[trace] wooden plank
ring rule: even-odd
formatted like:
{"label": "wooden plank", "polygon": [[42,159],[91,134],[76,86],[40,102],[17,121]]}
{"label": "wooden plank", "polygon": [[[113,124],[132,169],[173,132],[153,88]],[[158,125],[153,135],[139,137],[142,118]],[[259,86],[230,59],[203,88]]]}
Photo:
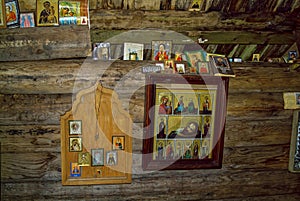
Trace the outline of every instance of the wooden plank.
{"label": "wooden plank", "polygon": [[[291,197],[300,197],[295,195],[298,193],[299,183],[299,175],[292,175],[283,170],[260,171],[256,170],[240,171],[214,170],[212,171],[195,170],[187,172],[185,171],[179,172],[175,175],[171,172],[164,171],[163,174],[158,172],[150,174],[136,175],[133,179],[137,182],[127,185],[104,185],[92,188],[88,186],[80,186],[76,187],[62,188],[59,181],[47,182],[39,182],[3,183],[3,195],[5,200],[16,198],[41,200],[44,199],[59,199],[63,200],[78,199],[92,200],[107,197],[107,200],[115,199],[122,200],[135,200],[137,199],[158,200],[174,198],[179,199],[186,199],[188,194],[189,200],[197,200],[202,199],[207,200],[240,199],[257,196],[261,197],[268,196],[280,195],[285,195],[285,200],[291,193]],[[282,178],[280,182],[275,182],[278,178]],[[126,190],[126,196],[121,196],[124,192]],[[171,194],[166,193],[166,191],[171,191]],[[13,184],[14,188],[11,187]]]}
{"label": "wooden plank", "polygon": [[[85,58],[89,54],[91,50],[90,39],[90,35],[88,26],[63,26],[59,27],[36,27],[28,29],[2,29],[0,32],[0,61],[9,61],[32,60],[57,59],[58,58]],[[67,32],[68,37],[64,37]]]}
{"label": "wooden plank", "polygon": [[[211,31],[207,30],[199,31],[188,31],[181,29],[175,30],[177,29],[171,29],[179,34],[193,41],[197,41],[200,37],[201,38],[209,40],[204,44],[213,45],[223,44],[227,45],[238,44],[244,45],[255,44],[265,45],[266,44],[276,45],[274,44],[288,45],[292,45],[295,41],[295,37],[293,33],[289,32],[282,34],[282,33],[267,31],[256,33],[258,32],[249,32],[241,30],[242,31]],[[128,28],[127,32],[125,28],[125,30],[103,30],[97,27],[93,27],[91,30],[91,38],[92,42],[107,41],[119,35],[130,31]],[[142,36],[136,39],[136,42],[143,43],[150,38]],[[150,39],[154,41],[157,37],[156,38],[154,34]],[[281,39],[285,38],[286,40]]]}
{"label": "wooden plank", "polygon": [[[124,61],[107,61],[108,62],[93,61],[90,57],[89,59],[69,60],[49,60],[36,62],[32,61],[16,62],[1,62],[0,69],[1,72],[0,77],[0,89],[1,93],[6,93],[10,94],[15,93],[26,94],[30,93],[41,94],[48,94],[75,93],[81,90],[92,86],[99,80],[107,86],[105,87],[111,87],[116,85],[116,81],[120,80],[124,75],[133,69],[143,78],[145,75],[141,73],[141,66],[154,62],[149,61],[133,62],[125,61],[125,62],[128,67],[124,68]],[[49,66],[57,66],[54,68],[49,68]],[[15,89],[11,88],[13,85]]]}
{"label": "wooden plank", "polygon": [[[56,124],[59,122],[59,117],[64,114],[67,110],[71,108],[72,100],[72,94],[56,95],[57,94],[47,95],[39,95],[35,94],[29,95],[8,95],[0,94],[0,100],[3,104],[0,108],[1,120],[0,125],[22,125],[35,124],[39,125]],[[288,110],[283,110],[283,98],[281,93],[238,93],[234,94],[229,94],[229,97],[227,105],[227,120],[254,121],[261,121],[270,119],[275,120],[288,120],[292,117],[292,112]],[[143,123],[144,119],[144,92],[140,93],[142,97],[137,96],[127,97],[123,93],[127,93],[131,95],[132,90],[126,91],[126,90],[121,94],[119,94],[124,109],[130,113],[131,117],[135,123]]]}
{"label": "wooden plank", "polygon": [[18,126],[0,126],[1,142],[1,153],[21,153],[36,152],[40,153],[42,152],[57,153],[61,153],[60,146],[60,125],[48,125],[44,126],[30,125],[27,126],[23,125]]}
{"label": "wooden plank", "polygon": [[1,102],[6,104],[1,104],[0,116],[1,120],[0,125],[21,125],[36,124],[51,125],[58,124],[60,115],[64,114],[67,110],[71,108],[72,97],[68,95],[30,95],[32,96],[24,95],[6,95],[1,94],[0,97]]}
{"label": "wooden plank", "polygon": [[[283,119],[274,119],[269,118],[268,120],[227,120],[225,127],[226,128],[225,135],[225,147],[261,146],[287,144],[290,142],[291,134],[291,118]],[[37,152],[60,152],[60,129],[59,125],[22,125],[14,126],[13,124],[10,126],[1,126],[0,129],[2,148],[1,153],[14,153]],[[133,122],[133,149],[136,153],[142,150],[143,130],[143,123]]]}
{"label": "wooden plank", "polygon": [[[92,86],[99,80],[108,88],[114,88],[117,84],[119,89],[129,87],[140,87],[144,86],[144,79],[145,75],[141,73],[141,67],[145,65],[153,64],[153,61],[142,61],[138,62],[126,61],[107,61],[109,62],[94,61],[90,58],[85,60],[51,60],[36,62],[29,61],[25,62],[2,62],[0,66],[0,89],[1,93],[13,94],[16,93],[27,94],[38,93],[42,94],[71,93]],[[285,91],[298,91],[298,86],[299,74],[289,70],[289,64],[282,64],[279,67],[273,64],[267,63],[256,63],[252,62],[247,64],[239,63],[232,63],[232,67],[237,77],[230,79],[229,93],[254,92],[276,92],[281,93]],[[48,68],[48,66],[55,66],[58,68]],[[126,68],[123,67],[126,63]]]}
{"label": "wooden plank", "polygon": [[[44,152],[27,152],[23,153],[2,153],[2,159],[1,163],[2,167],[2,182],[42,181],[60,180],[61,172],[61,157],[60,153]],[[243,170],[247,169],[282,170],[287,170],[289,154],[289,144],[284,145],[261,146],[243,147],[224,147],[224,157],[223,168],[228,169]],[[143,173],[141,167],[142,155],[141,151],[135,151],[133,154],[133,166],[132,168],[133,174],[138,174]]]}
{"label": "wooden plank", "polygon": [[[274,92],[293,91],[297,91],[296,83],[300,75],[294,71],[291,71],[288,66],[284,66],[275,68],[262,68],[254,65],[261,65],[263,64],[255,64],[254,62],[249,65],[253,65],[251,68],[243,67],[238,67],[239,64],[234,64],[233,68],[236,75],[236,78],[230,80],[230,84],[229,91],[232,92],[240,92],[244,91],[253,92]],[[256,71],[256,73],[252,72]]]}
{"label": "wooden plank", "polygon": [[188,12],[180,11],[182,12],[170,11],[144,11],[138,10],[132,11],[128,10],[124,11],[102,10],[94,10],[90,12],[91,16],[91,29],[114,30],[127,30],[149,28],[156,28],[160,29],[162,26],[166,30],[172,30],[177,29],[179,24],[181,26],[181,30],[193,30],[196,28],[195,25],[202,26],[207,22],[205,26],[206,28],[211,27],[217,25],[220,19],[220,15],[216,12],[205,14],[196,13]]}
{"label": "wooden plank", "polygon": [[253,44],[293,44],[293,41],[295,41],[295,36],[291,33],[285,33],[283,34],[287,37],[287,41],[286,41],[281,37],[284,35],[277,33],[279,32],[267,31],[258,32],[252,31],[226,31],[227,32],[221,31],[211,31],[207,30],[209,31],[187,31],[187,34],[184,34],[190,37],[197,37],[201,36],[203,38],[209,40],[204,44],[240,44],[244,45]]}
{"label": "wooden plank", "polygon": [[[120,30],[124,31],[129,30],[152,28],[152,29],[164,27],[164,30],[172,30],[183,34],[194,39],[198,39],[199,37],[208,38],[208,43],[215,44],[226,44],[230,43],[253,44],[292,44],[296,38],[292,32],[294,29],[294,25],[289,25],[279,24],[286,20],[286,15],[276,16],[277,21],[274,20],[274,16],[263,18],[259,21],[247,21],[248,15],[233,17],[223,17],[219,12],[211,12],[203,13],[184,11],[149,11],[133,10],[129,11],[111,10],[91,10],[91,35],[92,41],[104,41],[108,39],[107,37],[100,37],[106,35],[115,36]],[[271,20],[275,27],[276,25],[280,25],[282,30],[288,30],[280,34],[269,26]],[[215,27],[219,27],[217,32]]]}

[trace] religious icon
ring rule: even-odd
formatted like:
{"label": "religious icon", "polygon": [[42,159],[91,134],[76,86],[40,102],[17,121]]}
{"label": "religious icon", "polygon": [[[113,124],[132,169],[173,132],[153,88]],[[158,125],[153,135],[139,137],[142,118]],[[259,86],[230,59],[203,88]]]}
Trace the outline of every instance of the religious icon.
{"label": "religious icon", "polygon": [[193,141],[192,150],[192,159],[199,159],[199,155],[200,145],[200,140],[195,140]]}
{"label": "religious icon", "polygon": [[58,26],[59,24],[58,20],[59,16],[59,10],[58,1],[52,0],[38,0],[36,1],[37,5],[36,4],[37,13],[36,11],[37,17],[37,26]]}
{"label": "religious icon", "polygon": [[20,27],[23,28],[31,27],[35,27],[34,13],[21,13],[20,16]]}
{"label": "religious icon", "polygon": [[76,137],[70,137],[69,140],[69,148],[70,152],[78,152],[82,151],[82,138]]}
{"label": "religious icon", "polygon": [[165,150],[166,149],[165,153],[166,151],[166,160],[173,160],[175,156],[175,141],[173,140],[168,140],[167,143]]}
{"label": "religious icon", "polygon": [[79,163],[72,163],[71,161],[70,166],[70,176],[73,177],[80,177],[81,175],[81,167],[77,164]]}
{"label": "religious icon", "polygon": [[198,62],[197,65],[197,73],[201,75],[205,74],[209,74],[210,72],[209,67],[209,63],[207,62]]}
{"label": "religious icon", "polygon": [[136,43],[124,43],[124,53],[123,60],[143,60],[143,54],[144,48],[144,44]]}
{"label": "religious icon", "polygon": [[64,25],[77,24],[77,18],[80,17],[80,3],[82,2],[76,1],[59,1],[59,21],[60,25]]}
{"label": "religious icon", "polygon": [[200,11],[201,9],[203,0],[193,0],[190,5],[189,10],[190,11]]}
{"label": "religious icon", "polygon": [[175,72],[174,68],[175,68],[174,64],[174,60],[170,59],[169,60],[165,60],[165,64],[164,65],[165,71],[169,71],[171,73]]}
{"label": "religious icon", "polygon": [[171,59],[172,41],[152,41],[152,60],[158,61],[162,61],[169,60]]}
{"label": "religious icon", "polygon": [[95,43],[93,48],[93,59],[96,60],[109,60],[111,59],[110,50],[110,43]]}
{"label": "religious icon", "polygon": [[253,54],[252,61],[255,62],[259,62],[260,60],[260,54]]}
{"label": "religious icon", "polygon": [[18,0],[7,0],[5,1],[6,19],[6,26],[10,28],[20,27],[19,26],[20,20],[19,5]]}
{"label": "religious icon", "polygon": [[117,152],[115,151],[108,151],[106,154],[106,164],[110,166],[118,165],[117,164]]}
{"label": "religious icon", "polygon": [[158,139],[164,139],[166,137],[167,127],[166,122],[166,118],[162,117],[159,119],[158,127],[157,138]]}
{"label": "religious icon", "polygon": [[69,123],[69,134],[72,135],[78,135],[82,133],[82,124],[81,120],[70,120]]}
{"label": "religious icon", "polygon": [[164,114],[169,115],[167,114],[172,114],[172,107],[173,109],[172,102],[172,95],[167,93],[160,93],[159,96],[159,100],[160,100],[158,113],[160,114]]}
{"label": "religious icon", "polygon": [[211,124],[211,116],[204,116],[203,125],[202,138],[207,138],[211,136],[210,130]]}
{"label": "religious icon", "polygon": [[184,141],[178,140],[176,140],[175,153],[175,157],[176,159],[180,159],[184,156],[183,155]]}
{"label": "religious icon", "polygon": [[103,166],[104,164],[104,149],[102,148],[98,149],[94,149],[90,150],[92,151],[92,166]]}
{"label": "religious icon", "polygon": [[90,166],[91,160],[91,158],[90,153],[86,152],[84,153],[79,153],[78,156],[78,165],[81,166]]}
{"label": "religious icon", "polygon": [[125,148],[125,137],[123,136],[113,136],[112,139],[113,146],[113,150],[124,150]]}
{"label": "religious icon", "polygon": [[165,159],[165,141],[163,140],[157,140],[156,143],[156,158],[157,160],[161,160]]}
{"label": "religious icon", "polygon": [[211,109],[212,111],[212,96],[211,98],[210,94],[200,94],[200,113],[205,114],[210,114],[212,113]]}
{"label": "religious icon", "polygon": [[183,63],[175,63],[175,65],[174,72],[180,74],[184,74],[185,72],[185,64]]}
{"label": "religious icon", "polygon": [[297,56],[297,51],[289,51],[288,58],[288,62],[291,63],[292,63],[297,59],[298,55]]}

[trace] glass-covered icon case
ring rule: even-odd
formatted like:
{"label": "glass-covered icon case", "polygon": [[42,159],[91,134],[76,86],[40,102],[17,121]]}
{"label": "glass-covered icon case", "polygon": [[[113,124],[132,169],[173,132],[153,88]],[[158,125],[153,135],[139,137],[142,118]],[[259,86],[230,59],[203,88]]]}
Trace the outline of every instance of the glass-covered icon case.
{"label": "glass-covered icon case", "polygon": [[204,77],[192,75],[148,74],[146,78],[146,94],[145,113],[143,151],[143,170],[183,169],[212,168],[221,168],[222,162],[226,109],[228,82],[229,77],[224,77],[206,76]]}

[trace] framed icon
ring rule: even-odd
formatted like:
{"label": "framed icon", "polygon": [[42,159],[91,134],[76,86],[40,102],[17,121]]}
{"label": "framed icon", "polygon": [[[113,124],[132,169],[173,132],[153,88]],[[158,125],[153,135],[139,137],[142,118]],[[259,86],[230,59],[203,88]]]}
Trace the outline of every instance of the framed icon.
{"label": "framed icon", "polygon": [[6,26],[9,28],[19,27],[20,19],[20,15],[19,4],[18,0],[5,0],[6,19]]}
{"label": "framed icon", "polygon": [[100,149],[93,149],[91,150],[92,158],[92,166],[103,166],[104,164],[104,149],[102,148],[98,148]]}
{"label": "framed icon", "polygon": [[210,70],[209,62],[205,62],[203,61],[201,62],[197,62],[197,73],[201,75],[209,75],[211,71]]}
{"label": "framed icon", "polygon": [[90,153],[86,152],[82,152],[84,153],[78,153],[78,165],[81,166],[90,166],[91,162],[91,157]]}
{"label": "framed icon", "polygon": [[174,72],[180,74],[185,74],[186,72],[186,67],[185,63],[181,62],[175,62],[175,65]]}
{"label": "framed icon", "polygon": [[259,62],[260,60],[260,54],[253,54],[252,59],[253,62]]}
{"label": "framed icon", "polygon": [[20,16],[20,28],[36,27],[35,26],[35,17],[33,12],[28,12],[30,13],[21,13]]}
{"label": "framed icon", "polygon": [[171,59],[172,45],[172,41],[152,41],[152,60],[158,61],[162,61],[169,60]]}
{"label": "framed icon", "polygon": [[82,150],[82,138],[76,137],[70,137],[69,140],[69,151],[72,152],[81,152]]}
{"label": "framed icon", "polygon": [[113,150],[124,150],[125,148],[125,137],[123,136],[113,136],[112,139],[113,146]]}
{"label": "framed icon", "polygon": [[59,16],[59,10],[58,1],[56,0],[37,0],[36,3],[37,26],[58,26],[59,24],[59,20],[58,22]]}
{"label": "framed icon", "polygon": [[82,134],[82,121],[80,120],[70,120],[69,123],[69,134],[72,135],[78,135]]}
{"label": "framed icon", "polygon": [[106,164],[109,166],[113,166],[117,165],[118,162],[117,153],[116,151],[108,151],[106,154]]}
{"label": "framed icon", "polygon": [[77,164],[79,163],[72,163],[71,161],[70,166],[70,176],[73,177],[80,177],[81,175],[81,167]]}
{"label": "framed icon", "polygon": [[146,77],[146,90],[145,119],[144,124],[145,130],[145,134],[143,142],[143,162],[142,166],[144,170],[186,169],[211,168],[220,168],[222,165],[223,145],[224,141],[226,110],[226,105],[228,85],[228,78],[224,77],[191,75],[169,74],[148,74]]}
{"label": "framed icon", "polygon": [[93,59],[96,60],[110,60],[111,58],[111,56],[110,43],[106,42],[107,43],[94,43],[93,48]]}
{"label": "framed icon", "polygon": [[143,54],[144,48],[144,44],[136,43],[124,43],[124,53],[123,60],[143,60]]}
{"label": "framed icon", "polygon": [[80,7],[81,2],[79,1],[59,1],[59,24],[62,25],[72,25],[72,24],[76,25],[78,17],[79,17],[80,20]]}

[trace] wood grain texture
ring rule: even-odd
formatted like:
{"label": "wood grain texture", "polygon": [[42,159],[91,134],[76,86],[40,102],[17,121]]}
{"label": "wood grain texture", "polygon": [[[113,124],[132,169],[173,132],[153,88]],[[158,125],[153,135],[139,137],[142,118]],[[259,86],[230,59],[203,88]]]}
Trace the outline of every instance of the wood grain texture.
{"label": "wood grain texture", "polygon": [[[296,40],[299,48],[299,1],[265,0],[256,1],[240,0],[224,0],[205,1],[201,8],[203,13],[170,10],[160,11],[160,4],[152,0],[135,1],[113,0],[115,9],[106,10],[102,9],[104,0],[90,0],[91,22],[91,30],[86,30],[87,27],[67,27],[20,29],[1,29],[0,34],[0,128],[1,154],[1,200],[156,200],[256,201],[260,200],[273,201],[300,200],[300,175],[287,172],[292,123],[292,110],[283,110],[282,92],[299,91],[299,72],[290,70],[288,64],[250,63],[232,64],[237,77],[230,80],[228,101],[223,168],[218,170],[202,170],[141,172],[144,108],[144,76],[140,71],[141,66],[148,65],[150,61],[134,62],[126,61],[106,62],[96,62],[86,57],[90,52],[90,42],[98,42],[107,40],[122,33],[141,28],[162,28],[175,31],[195,41],[200,37],[206,38],[210,41],[202,46],[210,53],[225,53],[229,56],[251,58],[252,51],[260,52],[263,59],[271,56],[282,55]],[[117,185],[62,187],[61,182],[60,116],[71,107],[74,96],[78,91],[90,87],[99,79],[105,86],[115,90],[121,99],[123,107],[128,110],[133,120],[133,179],[131,184]],[[35,11],[35,0],[19,0],[21,12]],[[122,45],[116,44],[112,49],[117,58],[122,54]],[[184,1],[172,1],[172,9]],[[36,60],[18,62],[15,60]],[[70,37],[65,36],[70,31]]]}
{"label": "wood grain texture", "polygon": [[[20,63],[18,62],[2,62],[0,68],[0,92],[7,94],[21,93],[22,94],[34,94],[32,93],[48,94],[75,93],[82,89],[92,86],[99,80],[108,88],[118,86],[118,89],[136,90],[144,86],[144,74],[141,73],[141,67],[147,65],[154,63],[151,61],[141,61],[137,62],[127,61],[107,61],[109,62],[94,61],[90,58],[86,59],[72,60],[50,60],[37,62],[28,61]],[[237,77],[231,80],[229,93],[256,92],[276,92],[281,93],[288,89],[291,91],[297,91],[299,74],[289,68],[289,64],[278,64],[278,66],[268,63],[245,63],[247,64],[232,63],[232,67]],[[47,66],[55,66],[58,68],[50,68]],[[124,69],[124,65],[129,66]],[[18,84],[22,81],[22,85]]]}
{"label": "wood grain texture", "polygon": [[[61,27],[36,27],[28,29],[4,29],[0,31],[0,61],[12,61],[35,60],[39,60],[63,58],[84,58],[88,55],[91,50],[90,37],[89,30],[88,26],[65,26]],[[65,37],[65,34],[68,34],[68,37]]]}
{"label": "wood grain texture", "polygon": [[[286,175],[285,171],[281,170],[264,171],[260,170],[248,170],[247,173],[240,171],[225,170],[212,172],[195,170],[188,172],[178,172],[176,176],[177,180],[171,179],[174,177],[173,172],[154,173],[132,178],[138,181],[128,185],[108,185],[91,187],[85,186],[62,188],[60,182],[54,181],[35,182],[5,183],[3,184],[4,198],[6,200],[10,198],[22,198],[24,200],[28,200],[32,199],[32,195],[36,195],[34,198],[38,200],[49,199],[69,200],[70,195],[75,196],[75,200],[78,199],[93,200],[103,196],[109,199],[128,200],[138,200],[142,199],[151,200],[160,200],[174,198],[175,200],[187,198],[190,200],[198,200],[200,199],[211,200],[234,199],[239,200],[257,196],[261,198],[274,196],[274,191],[283,198],[288,198],[290,194],[292,198],[297,198],[297,188],[299,188],[299,182],[297,178],[291,174]],[[282,177],[280,184],[275,184],[274,179]],[[126,190],[126,197],[119,197],[120,194],[124,194]],[[25,189],[22,193],[16,189]],[[153,194],[153,189],[156,189],[156,194]],[[173,192],[167,195],[166,191]]]}
{"label": "wood grain texture", "polygon": [[[94,86],[81,91],[76,96],[76,98],[72,105],[72,108],[63,115],[60,120],[61,128],[61,144],[62,184],[65,185],[85,185],[131,183],[132,161],[132,121],[128,113],[122,108],[117,95],[113,90],[105,88],[99,83]],[[81,178],[70,178],[70,163],[73,163],[78,160],[78,152],[71,151],[69,137],[81,137],[81,146],[82,152],[89,152],[92,158],[90,163],[92,163],[81,172]],[[100,168],[102,172],[100,178],[96,175],[98,167],[93,167],[93,156],[92,150],[103,148],[103,167]],[[71,135],[69,121],[72,120],[81,120],[81,131],[80,135]],[[117,154],[113,165],[107,164],[107,151],[117,150]],[[124,137],[121,149],[115,148],[113,138]]]}
{"label": "wood grain texture", "polygon": [[[60,161],[62,160],[60,153],[53,153],[45,151],[40,152],[8,153],[2,153],[2,182],[8,183],[11,182],[42,181],[54,181],[52,180],[61,181],[61,166]],[[238,171],[253,170],[287,170],[289,150],[289,144],[284,145],[259,146],[239,147],[225,147],[224,152],[223,170],[234,170]],[[135,175],[147,175],[149,172],[144,171],[141,169],[142,157],[141,151],[134,151],[133,154],[132,173]],[[219,171],[210,170],[216,173]],[[180,170],[175,172],[181,172]],[[197,171],[201,173],[201,170]]]}
{"label": "wood grain texture", "polygon": [[[300,7],[297,0],[290,1],[286,3],[280,0],[265,0],[257,1],[237,0],[229,0],[225,1],[219,0],[213,1],[204,1],[200,6],[201,11],[221,11],[227,13],[241,13],[256,14],[263,13],[294,12]],[[103,8],[110,9],[131,9],[154,10],[160,10],[160,0],[110,0],[112,1],[104,0],[89,0],[90,9],[99,9]],[[36,0],[19,0],[20,8],[21,12],[30,11],[35,11],[36,7]],[[170,4],[172,9],[187,10],[190,4],[190,0],[173,0]],[[166,0],[163,0],[163,3],[166,4]],[[125,6],[129,4],[129,7]]]}

